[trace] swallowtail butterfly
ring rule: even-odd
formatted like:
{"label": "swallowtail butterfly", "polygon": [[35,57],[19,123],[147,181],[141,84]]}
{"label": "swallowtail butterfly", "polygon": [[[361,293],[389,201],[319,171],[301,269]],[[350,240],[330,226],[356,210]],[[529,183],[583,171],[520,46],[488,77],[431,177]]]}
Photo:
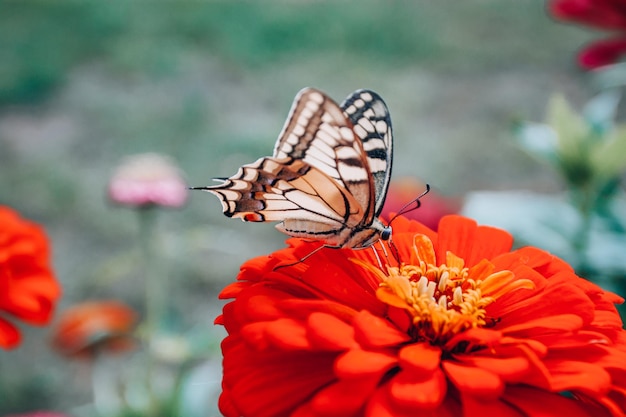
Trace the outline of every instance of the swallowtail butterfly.
{"label": "swallowtail butterfly", "polygon": [[392,127],[388,109],[381,97],[373,91],[365,90],[354,91],[340,106],[320,90],[306,88],[298,92],[286,122],[279,136],[272,156],[261,158],[253,163],[242,166],[236,174],[217,185],[198,188],[214,194],[220,198],[225,216],[240,218],[244,221],[261,222],[281,221],[276,228],[290,236],[319,240],[329,247],[358,249],[368,247],[380,239],[389,239],[392,230],[378,219],[384,203],[390,179],[392,160]]}

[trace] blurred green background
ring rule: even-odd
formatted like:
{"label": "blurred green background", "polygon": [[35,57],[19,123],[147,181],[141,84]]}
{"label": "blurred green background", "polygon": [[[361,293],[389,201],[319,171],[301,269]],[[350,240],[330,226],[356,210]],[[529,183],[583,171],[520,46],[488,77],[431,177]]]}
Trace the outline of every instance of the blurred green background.
{"label": "blurred green background", "polygon": [[[553,22],[546,14],[542,0],[412,1],[293,1],[271,2],[155,1],[2,1],[0,10],[0,203],[16,208],[23,216],[44,224],[53,242],[54,263],[65,294],[60,309],[86,298],[118,297],[142,310],[141,276],[132,258],[137,242],[136,213],[107,204],[104,191],[112,170],[124,155],[154,151],[174,157],[193,186],[209,185],[211,177],[230,176],[242,164],[270,154],[296,92],[307,85],[322,89],[339,102],[356,88],[368,88],[378,92],[389,105],[395,128],[394,176],[416,175],[444,195],[457,196],[476,190],[531,190],[550,194],[563,190],[555,172],[521,152],[511,140],[511,121],[518,117],[541,121],[550,94],[563,91],[573,103],[583,103],[591,94],[573,59],[577,48],[592,36],[582,29]],[[246,259],[281,247],[285,238],[270,225],[245,224],[223,217],[218,199],[198,191],[184,210],[162,212],[159,218],[162,251],[173,291],[169,292],[180,332],[200,332],[214,370],[212,378],[195,386],[212,403],[203,415],[217,415],[214,399],[219,389],[219,342],[225,333],[211,324],[223,304],[215,297]],[[82,369],[50,353],[47,329],[26,329],[25,341],[18,350],[0,353],[0,414],[45,408],[75,412],[90,401],[90,389],[76,380]]]}

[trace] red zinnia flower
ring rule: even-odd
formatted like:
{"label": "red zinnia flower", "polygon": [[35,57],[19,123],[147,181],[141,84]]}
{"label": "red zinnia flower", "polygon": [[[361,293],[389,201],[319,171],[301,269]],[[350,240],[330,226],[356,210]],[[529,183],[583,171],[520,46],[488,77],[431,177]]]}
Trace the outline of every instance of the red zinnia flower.
{"label": "red zinnia flower", "polygon": [[9,315],[32,325],[45,325],[51,319],[56,302],[60,296],[60,287],[53,274],[50,263],[50,251],[47,238],[43,230],[39,225],[23,219],[12,209],[0,206],[0,348],[13,348],[20,344],[21,338],[18,328],[9,321]]}
{"label": "red zinnia flower", "polygon": [[135,346],[134,340],[130,334],[134,328],[137,318],[135,311],[119,301],[113,300],[109,301],[91,301],[78,304],[63,311],[53,333],[52,344],[53,348],[63,355],[78,358],[91,358],[102,351],[115,352],[127,351]]}
{"label": "red zinnia flower", "polygon": [[221,298],[232,299],[216,322],[224,325],[228,333],[222,344],[224,374],[220,408],[224,415],[253,417],[302,416],[622,416],[626,408],[626,333],[613,304],[624,300],[575,275],[569,265],[541,250],[529,247],[511,251],[512,235],[498,229],[476,225],[472,220],[458,216],[443,217],[437,233],[416,222],[400,218],[394,224],[393,241],[401,263],[379,256],[391,265],[381,268],[373,250],[323,249],[301,262],[318,244],[290,238],[291,247],[244,263],[237,281],[222,291]]}

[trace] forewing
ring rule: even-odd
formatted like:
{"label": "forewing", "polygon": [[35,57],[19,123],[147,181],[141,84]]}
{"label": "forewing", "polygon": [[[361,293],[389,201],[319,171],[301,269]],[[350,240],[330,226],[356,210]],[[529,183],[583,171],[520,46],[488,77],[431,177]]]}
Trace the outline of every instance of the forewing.
{"label": "forewing", "polygon": [[218,185],[200,188],[219,196],[224,212],[228,217],[238,217],[245,221],[261,222],[266,221],[281,221],[297,219],[303,227],[303,232],[299,236],[306,236],[306,230],[311,230],[311,234],[323,224],[326,231],[338,231],[346,226],[355,226],[363,216],[362,212],[354,212],[355,200],[331,178],[302,160],[267,158],[262,158],[253,163],[242,166],[236,174]]}
{"label": "forewing", "polygon": [[374,178],[375,210],[375,216],[379,215],[382,210],[390,180],[392,164],[393,141],[391,120],[387,106],[381,97],[375,92],[368,90],[357,90],[348,97],[341,105],[346,117],[353,123],[353,130],[360,140],[367,156],[369,170]]}
{"label": "forewing", "polygon": [[304,161],[324,173],[353,196],[360,207],[354,207],[353,212],[360,211],[364,214],[359,223],[370,223],[374,215],[374,208],[371,202],[374,197],[374,187],[372,183],[367,156],[360,140],[355,135],[352,124],[343,111],[335,102],[319,90],[308,88],[301,90],[294,101],[290,113],[277,141],[274,152],[274,158],[290,158]]}

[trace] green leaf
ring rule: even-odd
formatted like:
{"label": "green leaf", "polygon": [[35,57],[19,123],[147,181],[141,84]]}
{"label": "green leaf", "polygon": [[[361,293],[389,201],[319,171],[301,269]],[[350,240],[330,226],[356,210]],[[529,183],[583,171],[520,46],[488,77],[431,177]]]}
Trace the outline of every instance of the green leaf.
{"label": "green leaf", "polygon": [[560,150],[561,159],[564,161],[571,161],[581,158],[582,147],[582,143],[589,133],[589,127],[581,116],[573,111],[564,97],[560,93],[552,96],[548,105],[547,116],[547,123],[556,131]]}
{"label": "green leaf", "polygon": [[626,170],[626,125],[619,125],[612,133],[607,141],[600,143],[592,149],[591,158],[591,162],[595,175],[603,179],[609,179],[620,175],[622,171]]}

